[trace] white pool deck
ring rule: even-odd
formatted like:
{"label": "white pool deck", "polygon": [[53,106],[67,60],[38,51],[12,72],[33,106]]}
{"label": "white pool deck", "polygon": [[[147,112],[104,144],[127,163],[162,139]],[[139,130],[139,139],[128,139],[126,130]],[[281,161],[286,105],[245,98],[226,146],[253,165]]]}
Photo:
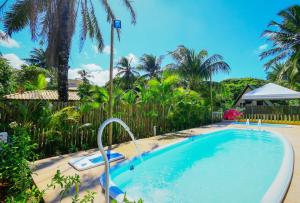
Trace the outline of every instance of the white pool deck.
{"label": "white pool deck", "polygon": [[[95,153],[97,149],[85,151],[40,160],[33,163],[36,167],[34,171],[33,178],[35,183],[39,189],[45,189],[58,169],[61,171],[63,175],[72,175],[77,174],[81,177],[80,196],[84,195],[87,190],[96,192],[95,200],[94,202],[100,203],[104,202],[104,195],[101,187],[99,184],[99,176],[104,172],[104,166],[100,166],[83,171],[77,171],[67,163],[72,158],[85,155],[89,155]],[[295,155],[294,172],[291,184],[285,198],[284,203],[300,203],[300,126],[293,126],[292,128],[272,127],[264,127],[263,125],[262,129],[272,131],[283,135],[293,146]],[[143,152],[152,150],[170,143],[172,143],[191,135],[198,135],[202,133],[207,133],[212,131],[230,128],[247,128],[243,125],[232,125],[227,122],[223,122],[217,124],[199,127],[178,132],[179,133],[172,133],[138,140],[137,142]],[[133,143],[129,142],[113,146],[114,151],[124,154],[126,158],[130,158],[136,155],[136,152]],[[45,193],[44,198],[45,202],[59,202],[60,198],[59,195],[60,189],[58,188],[54,190],[49,190]],[[71,194],[62,200],[62,202],[71,202],[71,198],[72,194]],[[248,127],[249,128],[257,129],[256,125]]]}

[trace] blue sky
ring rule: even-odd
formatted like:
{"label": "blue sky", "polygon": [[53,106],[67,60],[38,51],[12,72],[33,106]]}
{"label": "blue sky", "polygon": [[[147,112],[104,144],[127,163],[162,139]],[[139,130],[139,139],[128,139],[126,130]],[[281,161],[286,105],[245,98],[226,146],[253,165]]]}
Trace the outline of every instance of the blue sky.
{"label": "blue sky", "polygon": [[[255,0],[249,1],[227,0],[191,0],[187,1],[181,0],[135,0],[133,4],[137,14],[137,24],[134,26],[130,24],[129,14],[123,6],[122,1],[111,1],[116,14],[122,21],[122,30],[121,41],[116,43],[116,61],[122,56],[127,56],[133,58],[135,62],[138,62],[138,57],[145,53],[157,55],[163,55],[170,51],[175,49],[178,45],[184,45],[197,51],[201,49],[207,49],[210,55],[217,53],[223,55],[225,59],[230,65],[232,70],[230,74],[218,74],[213,78],[218,81],[228,78],[246,77],[265,78],[263,66],[263,61],[259,61],[258,54],[269,46],[264,39],[260,38],[261,33],[266,29],[267,25],[271,20],[276,19],[279,11],[299,2],[295,0]],[[94,76],[93,81],[98,84],[102,84],[107,81],[108,77],[109,51],[108,46],[103,53],[98,53],[95,49],[95,44],[91,40],[87,40],[82,51],[79,53],[78,32],[74,37],[72,45],[70,64],[71,68],[70,73],[71,78],[78,77],[76,73],[79,68],[83,68],[91,71]],[[7,58],[11,59],[15,66],[19,65],[21,59],[28,56],[33,47],[39,47],[39,43],[31,41],[28,29],[22,31],[13,35],[9,42],[0,42],[0,50]],[[109,45],[109,32],[110,26],[105,20],[105,16],[102,8],[98,0],[94,0],[97,11],[97,15],[100,22],[106,45]],[[164,64],[170,63],[170,59],[168,57],[164,60]],[[0,24],[0,30],[3,30],[2,24]]]}

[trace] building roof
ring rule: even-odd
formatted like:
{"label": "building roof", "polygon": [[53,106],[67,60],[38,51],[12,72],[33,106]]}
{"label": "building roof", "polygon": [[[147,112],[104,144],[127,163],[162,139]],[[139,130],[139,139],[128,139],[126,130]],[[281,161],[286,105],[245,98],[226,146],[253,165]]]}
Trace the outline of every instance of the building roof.
{"label": "building roof", "polygon": [[248,84],[239,95],[236,99],[234,103],[235,106],[236,104],[245,93],[249,87],[250,90],[254,90],[256,87],[252,85],[250,85]]}
{"label": "building roof", "polygon": [[300,92],[295,91],[281,86],[273,83],[269,83],[261,87],[251,91],[247,93],[242,96],[242,99],[247,100],[281,100],[292,99],[296,99],[300,98]]}
{"label": "building roof", "polygon": [[[6,95],[5,94],[4,99],[11,100],[51,100],[53,101],[58,100],[58,92],[55,90],[35,90],[33,91],[27,91],[22,93],[18,93]],[[80,99],[79,94],[78,96],[77,91],[70,91],[68,92],[69,96],[69,100],[72,101],[79,101]]]}
{"label": "building roof", "polygon": [[68,79],[68,86],[69,90],[77,90],[79,86],[83,81],[80,79]]}

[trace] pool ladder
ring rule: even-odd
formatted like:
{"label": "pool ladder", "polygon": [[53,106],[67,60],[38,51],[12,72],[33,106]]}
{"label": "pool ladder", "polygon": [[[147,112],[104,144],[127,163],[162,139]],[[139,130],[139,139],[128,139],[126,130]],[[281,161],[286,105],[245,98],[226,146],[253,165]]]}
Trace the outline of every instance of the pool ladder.
{"label": "pool ladder", "polygon": [[249,126],[250,124],[249,119],[247,119],[246,122],[246,126]]}
{"label": "pool ladder", "polygon": [[257,125],[259,130],[261,130],[262,122],[261,124],[261,119],[259,119]]}
{"label": "pool ladder", "polygon": [[139,155],[140,159],[143,160],[139,149],[136,143],[133,133],[131,132],[129,127],[121,120],[117,118],[110,118],[108,119],[102,123],[98,130],[97,140],[98,146],[104,160],[105,166],[105,202],[108,203],[110,202],[109,187],[110,178],[109,175],[109,162],[103,146],[102,139],[104,128],[111,123],[115,122],[118,123],[127,131],[131,138],[135,146],[136,150]]}

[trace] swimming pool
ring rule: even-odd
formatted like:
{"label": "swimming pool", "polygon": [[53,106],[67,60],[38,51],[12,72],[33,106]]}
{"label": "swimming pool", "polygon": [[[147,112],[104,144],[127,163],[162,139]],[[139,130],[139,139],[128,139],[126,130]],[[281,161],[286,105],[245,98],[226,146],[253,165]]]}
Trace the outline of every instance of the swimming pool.
{"label": "swimming pool", "polygon": [[[261,126],[272,127],[290,128],[292,126],[285,124],[275,124],[265,123],[261,123]],[[246,125],[246,122],[233,122],[230,124],[245,125]],[[249,121],[249,125],[252,126],[258,126],[258,123],[250,122]]]}
{"label": "swimming pool", "polygon": [[[189,138],[185,140],[151,152],[147,154],[143,154],[143,162],[136,158],[117,165],[111,169],[111,177],[112,183],[110,188],[110,192],[113,197],[118,199],[125,191],[127,196],[133,199],[137,199],[141,198],[146,202],[158,202],[162,203],[181,202],[202,202],[209,203],[228,202],[232,203],[277,202],[281,201],[288,187],[291,178],[293,166],[293,155],[291,146],[284,138],[271,132],[235,129],[229,129]],[[100,181],[103,186],[104,175],[102,175]],[[131,170],[133,165],[135,169]]]}

